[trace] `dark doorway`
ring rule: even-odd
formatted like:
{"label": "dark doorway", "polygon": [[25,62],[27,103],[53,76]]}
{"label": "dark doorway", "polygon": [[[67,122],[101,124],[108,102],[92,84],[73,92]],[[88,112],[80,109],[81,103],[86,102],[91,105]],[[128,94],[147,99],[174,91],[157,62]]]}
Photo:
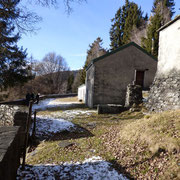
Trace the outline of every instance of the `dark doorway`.
{"label": "dark doorway", "polygon": [[135,79],[136,85],[141,85],[143,88],[144,82],[144,71],[136,70],[136,81]]}

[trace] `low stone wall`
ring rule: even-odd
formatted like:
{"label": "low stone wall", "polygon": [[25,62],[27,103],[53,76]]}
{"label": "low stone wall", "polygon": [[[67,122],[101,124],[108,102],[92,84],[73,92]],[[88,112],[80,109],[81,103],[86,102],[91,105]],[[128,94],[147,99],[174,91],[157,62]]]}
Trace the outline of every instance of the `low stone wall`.
{"label": "low stone wall", "polygon": [[18,168],[20,164],[20,157],[21,153],[20,144],[20,127],[0,127],[0,167],[0,179],[10,180],[15,179],[16,179],[16,173]]}
{"label": "low stone wall", "polygon": [[120,113],[126,110],[126,108],[124,106],[115,104],[101,104],[97,106],[98,115],[99,114],[115,114]]}
{"label": "low stone wall", "polygon": [[138,85],[134,85],[130,84],[127,86],[126,96],[125,107],[132,107],[133,104],[137,105],[141,103],[142,103],[142,97],[143,99],[142,94],[142,87]]}
{"label": "low stone wall", "polygon": [[147,109],[150,111],[154,111],[158,112],[166,110],[179,109],[180,109],[180,74],[177,73],[166,76],[160,77],[156,77],[154,81],[150,90],[150,94],[148,98],[148,102],[146,105]]}
{"label": "low stone wall", "polygon": [[20,157],[23,147],[24,147],[25,133],[27,118],[28,113],[27,112],[28,108],[27,106],[23,106],[3,105],[1,103],[0,108],[0,180],[2,176],[4,178],[2,179],[12,180],[10,179],[15,179],[16,175],[17,168],[19,167],[20,163]]}
{"label": "low stone wall", "polygon": [[19,126],[20,128],[20,132],[21,136],[20,141],[20,146],[22,147],[24,144],[25,133],[27,118],[28,114],[27,111],[27,107],[23,106],[4,105],[0,105],[0,127],[6,127]]}
{"label": "low stone wall", "polygon": [[[0,107],[0,126],[15,126],[13,125],[19,126],[24,125],[25,122],[21,122],[21,123],[16,122],[16,120],[17,122],[20,115],[21,116],[23,116],[20,114],[23,114],[25,116],[27,116],[27,108],[23,106],[19,106],[7,105],[1,104]],[[20,117],[20,118],[21,120],[22,118]],[[17,115],[19,114],[19,116]],[[22,117],[24,118],[26,117]]]}
{"label": "low stone wall", "polygon": [[20,105],[27,106],[27,101],[24,99],[18,99],[20,100],[8,101],[0,102],[0,106],[1,104],[6,105],[14,105],[19,106]]}

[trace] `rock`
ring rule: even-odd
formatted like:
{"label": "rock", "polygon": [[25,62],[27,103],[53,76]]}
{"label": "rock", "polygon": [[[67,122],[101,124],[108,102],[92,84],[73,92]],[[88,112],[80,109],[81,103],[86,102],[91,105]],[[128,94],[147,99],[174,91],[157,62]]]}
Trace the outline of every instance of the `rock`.
{"label": "rock", "polygon": [[75,145],[76,143],[71,142],[67,141],[61,141],[59,144],[59,145],[61,148],[65,148]]}
{"label": "rock", "polygon": [[91,122],[87,124],[88,127],[93,129],[94,128],[96,127],[96,123],[95,122]]}
{"label": "rock", "polygon": [[94,149],[89,149],[90,152],[95,153],[97,151]]}

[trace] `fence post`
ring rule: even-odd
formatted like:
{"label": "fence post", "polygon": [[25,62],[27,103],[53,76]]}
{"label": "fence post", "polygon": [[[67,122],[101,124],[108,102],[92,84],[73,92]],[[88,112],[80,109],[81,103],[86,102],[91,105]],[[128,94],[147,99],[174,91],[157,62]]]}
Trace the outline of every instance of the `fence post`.
{"label": "fence post", "polygon": [[27,145],[28,145],[28,141],[29,129],[31,120],[32,106],[33,102],[31,101],[30,100],[29,107],[29,111],[26,124],[25,139],[24,145],[23,158],[22,166],[22,170],[24,170],[25,166],[26,151]]}
{"label": "fence post", "polygon": [[36,110],[34,113],[34,124],[32,133],[32,137],[35,137],[36,129]]}

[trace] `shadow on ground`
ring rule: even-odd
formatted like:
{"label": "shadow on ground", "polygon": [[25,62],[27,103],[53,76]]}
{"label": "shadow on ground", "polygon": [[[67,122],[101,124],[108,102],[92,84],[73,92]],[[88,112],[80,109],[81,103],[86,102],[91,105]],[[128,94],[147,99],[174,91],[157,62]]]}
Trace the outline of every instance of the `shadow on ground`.
{"label": "shadow on ground", "polygon": [[112,161],[108,161],[112,164],[112,167],[118,172],[125,175],[129,180],[134,180],[134,178],[131,174],[127,172],[125,167],[121,166],[116,160],[110,160]]}
{"label": "shadow on ground", "polygon": [[72,131],[65,130],[58,133],[52,134],[52,136],[45,140],[51,141],[64,140],[76,139],[95,136],[90,132],[90,131],[85,128],[80,126],[76,124],[75,125],[76,129]]}
{"label": "shadow on ground", "polygon": [[37,137],[36,136],[32,137],[29,138],[29,152],[30,152],[36,149],[36,148],[41,142],[41,141],[45,140],[46,141],[50,141],[67,140],[83,138],[92,137],[95,135],[90,132],[90,131],[85,128],[80,126],[80,125],[75,124],[75,129],[71,130],[70,131],[66,130],[56,133],[52,133],[48,136],[49,135]]}

